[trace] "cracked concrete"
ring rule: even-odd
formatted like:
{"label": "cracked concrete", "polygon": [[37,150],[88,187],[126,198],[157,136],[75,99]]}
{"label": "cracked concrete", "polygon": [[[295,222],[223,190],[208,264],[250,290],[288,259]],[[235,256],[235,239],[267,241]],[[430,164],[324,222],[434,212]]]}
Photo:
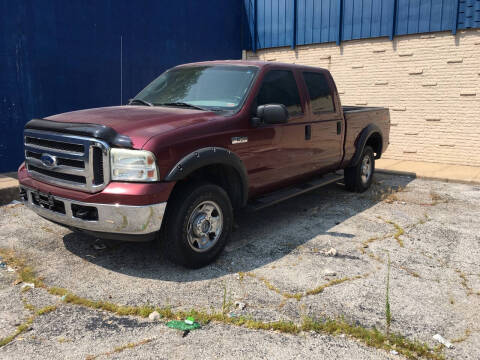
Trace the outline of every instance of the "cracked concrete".
{"label": "cracked concrete", "polygon": [[[174,309],[221,310],[224,288],[230,303],[239,300],[247,304],[246,309],[230,311],[264,321],[287,320],[299,322],[303,316],[333,318],[342,317],[354,324],[385,330],[385,283],[387,253],[391,260],[390,285],[391,331],[437,346],[431,336],[437,333],[452,341],[456,340],[454,349],[445,349],[446,358],[477,359],[480,345],[480,221],[480,186],[437,182],[377,173],[373,188],[364,194],[347,193],[338,185],[332,185],[256,213],[237,214],[238,227],[224,253],[215,264],[199,270],[187,270],[171,264],[158,254],[153,244],[108,242],[105,250],[94,250],[95,239],[82,234],[76,234],[40,218],[22,206],[0,206],[0,247],[15,250],[26,255],[46,284],[65,288],[82,297],[128,305],[170,306]],[[105,354],[119,347],[149,339],[153,341],[115,353],[115,357],[182,358],[188,353],[200,358],[222,357],[299,358],[353,358],[378,359],[398,357],[381,350],[369,348],[347,337],[305,334],[296,336],[267,331],[256,331],[215,323],[211,323],[183,338],[163,324],[132,317],[119,317],[99,311],[59,303],[58,309],[35,319],[31,329],[0,350],[1,358],[75,358]],[[0,338],[15,331],[15,324],[29,317],[21,301],[22,295],[37,308],[58,303],[60,299],[36,288],[21,295],[19,285],[12,286],[14,275],[0,269]],[[332,247],[337,250],[337,256],[327,256],[323,253]],[[337,276],[325,278],[324,269],[333,270]],[[308,295],[308,290],[323,289]]]}

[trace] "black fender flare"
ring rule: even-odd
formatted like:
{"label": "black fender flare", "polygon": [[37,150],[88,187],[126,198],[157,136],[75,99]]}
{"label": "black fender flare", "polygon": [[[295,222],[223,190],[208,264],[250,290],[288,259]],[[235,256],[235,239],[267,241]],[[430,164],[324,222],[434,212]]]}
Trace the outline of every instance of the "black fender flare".
{"label": "black fender flare", "polygon": [[219,147],[207,147],[196,150],[185,156],[179,161],[175,165],[164,178],[164,181],[178,181],[183,179],[195,171],[205,166],[218,164],[231,166],[235,170],[239,177],[241,182],[242,194],[241,198],[242,202],[242,205],[245,205],[248,199],[248,177],[246,168],[241,159],[233,152],[227,149]]}
{"label": "black fender flare", "polygon": [[351,167],[357,165],[361,159],[361,156],[368,140],[373,134],[378,133],[382,141],[381,141],[379,154],[383,153],[382,152],[383,142],[383,138],[382,133],[378,126],[374,124],[370,124],[365,128],[364,128],[357,139],[356,144],[356,150],[354,155],[348,166]]}

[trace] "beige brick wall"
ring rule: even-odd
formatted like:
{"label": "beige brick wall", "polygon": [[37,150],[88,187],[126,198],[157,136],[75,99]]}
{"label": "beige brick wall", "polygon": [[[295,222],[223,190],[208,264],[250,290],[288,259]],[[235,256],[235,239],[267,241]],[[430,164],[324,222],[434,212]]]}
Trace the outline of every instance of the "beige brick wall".
{"label": "beige brick wall", "polygon": [[248,52],[246,58],[319,66],[330,70],[336,81],[343,105],[385,106],[390,108],[391,124],[390,146],[384,158],[480,166],[480,30],[459,31],[456,36],[448,32],[399,36],[391,40],[384,38],[347,41],[338,46],[334,43],[299,46],[294,50],[287,47],[260,50],[256,53]]}

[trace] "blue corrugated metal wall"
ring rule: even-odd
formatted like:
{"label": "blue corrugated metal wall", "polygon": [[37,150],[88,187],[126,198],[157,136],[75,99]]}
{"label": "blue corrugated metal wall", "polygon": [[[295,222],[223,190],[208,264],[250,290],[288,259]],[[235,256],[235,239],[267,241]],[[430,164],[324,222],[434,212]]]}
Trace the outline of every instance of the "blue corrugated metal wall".
{"label": "blue corrugated metal wall", "polygon": [[459,0],[458,23],[458,29],[476,28],[480,28],[480,0]]}
{"label": "blue corrugated metal wall", "polygon": [[246,15],[251,36],[247,41],[246,47],[252,50],[283,46],[292,46],[316,43],[335,42],[384,36],[392,37],[398,35],[451,30],[454,34],[457,29],[474,28],[480,27],[480,0],[244,0]]}
{"label": "blue corrugated metal wall", "polygon": [[[22,160],[22,131],[24,123],[29,119],[77,109],[124,103],[165,69],[180,63],[210,59],[240,58],[242,47],[242,2],[237,0],[179,0],[175,1],[137,0],[68,1],[60,0],[0,0],[0,172],[15,170]],[[244,33],[248,38],[248,29]]]}

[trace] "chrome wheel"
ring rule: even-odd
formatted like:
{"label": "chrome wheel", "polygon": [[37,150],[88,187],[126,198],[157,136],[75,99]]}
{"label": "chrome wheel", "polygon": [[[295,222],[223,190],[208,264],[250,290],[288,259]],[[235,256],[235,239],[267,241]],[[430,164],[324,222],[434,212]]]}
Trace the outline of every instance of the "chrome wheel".
{"label": "chrome wheel", "polygon": [[222,211],[219,205],[212,201],[204,201],[197,206],[192,213],[189,218],[187,230],[188,241],[191,248],[197,252],[203,252],[207,251],[215,245],[221,235],[223,227],[223,216]]}
{"label": "chrome wheel", "polygon": [[365,155],[362,161],[361,170],[361,180],[363,184],[367,184],[372,174],[372,162],[370,157],[367,153],[367,155]]}

